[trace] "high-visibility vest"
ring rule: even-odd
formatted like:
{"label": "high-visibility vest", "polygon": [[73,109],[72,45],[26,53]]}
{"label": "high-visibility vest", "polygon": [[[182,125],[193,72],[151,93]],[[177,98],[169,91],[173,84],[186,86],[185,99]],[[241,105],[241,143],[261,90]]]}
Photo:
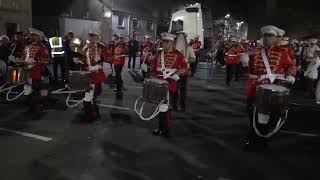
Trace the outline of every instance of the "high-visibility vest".
{"label": "high-visibility vest", "polygon": [[49,41],[51,48],[51,54],[53,58],[58,57],[63,57],[65,53],[63,48],[63,44],[62,37],[53,37],[49,39]]}

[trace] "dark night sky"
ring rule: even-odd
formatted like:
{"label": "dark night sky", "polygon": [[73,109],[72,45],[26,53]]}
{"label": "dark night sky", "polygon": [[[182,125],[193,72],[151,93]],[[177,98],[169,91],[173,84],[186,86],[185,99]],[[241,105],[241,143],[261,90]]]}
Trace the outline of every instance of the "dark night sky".
{"label": "dark night sky", "polygon": [[[249,25],[249,31],[251,23],[252,29],[257,30],[259,26],[267,24],[273,24],[292,31],[301,31],[305,29],[318,29],[320,32],[320,22],[318,19],[320,16],[320,11],[318,10],[320,6],[320,0],[314,0],[294,1],[292,0],[198,0],[198,2],[207,4],[208,6],[212,7],[213,18],[221,17],[228,13],[240,20],[248,21]],[[72,2],[72,0],[46,0],[45,8],[43,4],[43,0],[33,0],[33,12],[35,16],[52,15],[61,14]],[[180,3],[197,2],[193,0],[113,0],[122,3],[129,3],[133,6],[137,6],[152,9],[165,9],[170,6],[173,2],[176,4]],[[265,8],[266,1],[274,1],[277,7],[268,12]],[[57,7],[55,8],[47,8],[49,7]],[[270,16],[266,16],[269,12]]]}

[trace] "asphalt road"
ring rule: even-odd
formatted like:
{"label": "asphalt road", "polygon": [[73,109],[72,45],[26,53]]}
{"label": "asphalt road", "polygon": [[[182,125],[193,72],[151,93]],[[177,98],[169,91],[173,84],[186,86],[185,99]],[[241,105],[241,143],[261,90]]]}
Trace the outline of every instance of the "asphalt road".
{"label": "asphalt road", "polygon": [[0,180],[156,180],[286,180],[319,180],[320,176],[317,171],[320,164],[320,125],[319,120],[320,108],[314,104],[313,100],[302,97],[300,92],[294,92],[290,100],[293,104],[291,107],[288,121],[283,130],[271,140],[270,149],[264,152],[247,152],[243,150],[243,143],[247,134],[248,120],[245,110],[245,77],[239,82],[235,82],[229,87],[224,84],[224,71],[218,68],[210,68],[205,64],[201,64],[195,77],[189,80],[187,108],[187,113],[173,112],[173,138],[168,139],[152,136],[151,132],[156,126],[156,120],[147,122],[140,120],[133,110],[134,100],[141,95],[141,84],[124,69],[125,88],[123,100],[116,100],[112,89],[105,85],[103,94],[99,100],[101,104],[109,105],[101,109],[103,119],[97,123],[89,123],[82,120],[83,114],[80,106],[73,109],[66,109],[64,105],[65,96],[54,96],[55,100],[46,105],[43,115],[39,118],[35,118],[25,113],[27,109],[21,100],[11,103],[6,102],[0,97]]}

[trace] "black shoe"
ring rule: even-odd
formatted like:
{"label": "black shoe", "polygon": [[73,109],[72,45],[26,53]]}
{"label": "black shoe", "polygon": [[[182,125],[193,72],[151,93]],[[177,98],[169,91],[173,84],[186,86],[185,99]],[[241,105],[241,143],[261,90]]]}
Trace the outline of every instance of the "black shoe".
{"label": "black shoe", "polygon": [[163,131],[159,130],[161,129],[157,129],[153,131],[152,134],[156,136],[159,136],[163,134]]}
{"label": "black shoe", "polygon": [[230,82],[228,80],[226,83],[227,86],[230,86]]}
{"label": "black shoe", "polygon": [[178,108],[177,106],[173,106],[172,108],[175,112],[176,110],[177,112]]}
{"label": "black shoe", "polygon": [[239,79],[235,79],[235,81],[239,81]]}
{"label": "black shoe", "polygon": [[170,131],[168,130],[166,130],[162,132],[162,136],[166,138],[171,138],[172,137]]}

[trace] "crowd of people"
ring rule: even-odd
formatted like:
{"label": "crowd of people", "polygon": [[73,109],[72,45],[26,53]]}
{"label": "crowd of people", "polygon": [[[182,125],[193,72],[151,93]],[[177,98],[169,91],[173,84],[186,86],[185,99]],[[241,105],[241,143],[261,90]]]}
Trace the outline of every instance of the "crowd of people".
{"label": "crowd of people", "polygon": [[[318,45],[318,39],[313,37],[309,38],[299,41],[295,39],[290,40],[288,37],[284,37],[285,35],[285,30],[280,30],[277,35],[277,41],[276,43],[278,47],[285,50],[290,58],[295,64],[297,71],[295,78],[298,80],[294,83],[296,88],[305,91],[305,96],[314,98],[315,94],[315,89],[320,77],[319,51],[320,49]],[[222,41],[217,45],[217,49],[215,57],[216,61],[216,65],[219,65],[226,69],[226,84],[229,86],[233,79],[238,82],[240,76],[244,74],[248,74],[249,61],[249,57],[253,50],[260,47],[263,47],[263,40],[252,41],[244,40],[239,40],[235,38],[231,38],[226,40]]]}
{"label": "crowd of people", "polygon": [[[122,70],[128,55],[128,71],[135,71],[136,65],[136,57],[140,56],[139,68],[143,78],[157,77],[168,82],[168,104],[160,107],[159,122],[159,128],[154,131],[154,135],[170,136],[170,126],[171,110],[178,110],[179,104],[182,112],[186,111],[186,92],[188,79],[193,77],[196,71],[202,44],[197,37],[193,38],[187,43],[187,34],[181,31],[175,34],[163,33],[160,38],[153,41],[150,35],[145,35],[143,42],[138,42],[134,34],[127,43],[123,34],[115,35],[110,43],[101,42],[100,34],[93,30],[89,32],[87,39],[79,51],[74,49],[79,40],[73,32],[67,32],[63,38],[56,37],[50,38],[49,42],[45,40],[44,35],[41,31],[31,28],[27,33],[17,32],[11,41],[5,34],[0,37],[0,58],[8,67],[23,62],[32,68],[29,80],[24,87],[24,91],[31,113],[41,113],[40,91],[42,87],[41,82],[44,76],[49,76],[48,64],[53,63],[53,82],[58,83],[58,75],[57,71],[60,66],[63,85],[68,83],[68,71],[81,71],[91,72],[90,81],[90,87],[86,90],[83,101],[85,114],[88,120],[95,121],[101,117],[96,101],[97,97],[103,92],[102,85],[108,78],[112,77],[116,98],[122,98],[123,92]],[[316,84],[319,80],[320,52],[317,39],[311,38],[306,42],[298,42],[284,37],[286,31],[274,26],[266,26],[261,29],[262,40],[253,42],[231,38],[221,42],[217,48],[216,57],[216,62],[226,67],[226,83],[229,87],[233,79],[237,82],[242,74],[248,74],[247,93],[247,107],[250,120],[250,130],[246,146],[262,147],[266,146],[267,139],[257,135],[255,124],[255,104],[257,87],[263,84],[273,84],[280,85],[284,82],[304,89],[310,95],[314,96]],[[268,122],[258,126],[260,130],[267,131],[266,124],[274,118],[284,118],[282,113],[267,118]],[[110,76],[106,76],[103,65],[110,64],[112,71]],[[2,80],[1,85],[5,80],[5,74],[3,69],[0,73]],[[263,115],[265,121],[267,115]]]}
{"label": "crowd of people", "polygon": [[[31,68],[31,74],[28,82],[24,87],[24,94],[27,100],[28,105],[32,114],[37,114],[41,112],[41,95],[40,91],[44,88],[42,81],[50,77],[52,85],[57,88],[68,84],[69,71],[79,71],[79,70],[91,72],[91,87],[85,93],[85,98],[83,99],[84,109],[89,120],[94,121],[98,120],[101,116],[95,99],[102,93],[102,83],[112,80],[111,84],[115,87],[114,91],[117,98],[122,98],[123,90],[122,70],[125,64],[126,57],[128,57],[128,71],[135,71],[136,67],[136,57],[140,56],[139,68],[143,79],[150,78],[151,75],[156,76],[163,67],[156,67],[161,64],[161,51],[165,52],[164,56],[166,61],[164,65],[170,69],[179,69],[179,74],[174,76],[176,78],[168,80],[171,103],[172,109],[177,110],[180,103],[181,110],[185,112],[186,106],[186,88],[187,80],[189,76],[188,69],[190,69],[191,78],[196,72],[196,68],[199,57],[199,51],[202,45],[197,36],[189,42],[186,41],[187,34],[180,32],[182,38],[179,43],[184,45],[186,49],[176,50],[177,39],[175,35],[164,33],[161,38],[158,38],[153,41],[152,37],[148,35],[144,36],[143,42],[137,42],[135,34],[126,43],[126,37],[121,34],[115,35],[111,42],[107,43],[102,42],[100,38],[100,34],[93,30],[88,33],[87,39],[81,47],[81,39],[76,36],[73,32],[68,32],[62,37],[57,36],[47,39],[42,31],[32,28],[25,32],[17,32],[12,39],[5,35],[0,36],[0,58],[6,67],[20,65],[20,63],[24,63]],[[167,114],[160,115],[165,123],[161,127],[156,134],[168,134],[169,109]],[[5,84],[6,78],[5,70],[1,70],[1,85]],[[103,65],[109,64],[112,72],[104,72]],[[51,63],[53,66],[52,71],[48,67]],[[57,73],[60,66],[61,73]]]}

